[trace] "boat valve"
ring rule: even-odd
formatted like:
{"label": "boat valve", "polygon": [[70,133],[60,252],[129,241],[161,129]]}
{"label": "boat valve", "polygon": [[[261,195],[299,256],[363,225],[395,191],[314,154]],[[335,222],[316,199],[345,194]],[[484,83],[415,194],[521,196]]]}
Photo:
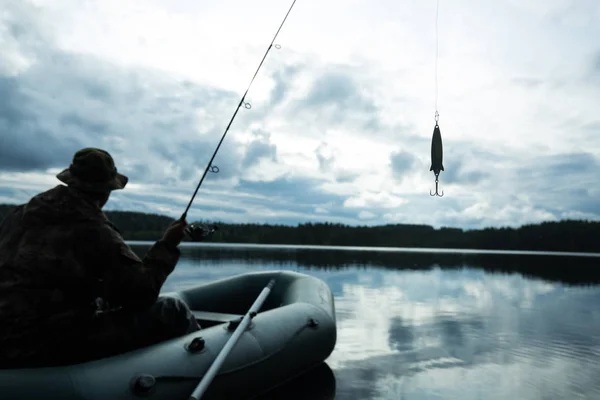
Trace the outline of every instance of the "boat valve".
{"label": "boat valve", "polygon": [[237,328],[242,321],[243,320],[243,316],[238,319],[232,320],[228,322],[227,328],[228,330],[233,331]]}
{"label": "boat valve", "polygon": [[187,350],[192,353],[195,353],[201,351],[205,348],[205,340],[201,337],[195,337],[187,346]]}
{"label": "boat valve", "polygon": [[133,390],[135,394],[140,395],[146,395],[150,394],[156,383],[156,379],[151,375],[144,374],[137,377],[133,383]]}

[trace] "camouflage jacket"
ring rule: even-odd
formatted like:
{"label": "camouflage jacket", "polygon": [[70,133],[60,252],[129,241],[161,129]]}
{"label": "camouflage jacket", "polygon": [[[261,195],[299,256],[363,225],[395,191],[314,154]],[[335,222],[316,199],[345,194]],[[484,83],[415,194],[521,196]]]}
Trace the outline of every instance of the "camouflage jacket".
{"label": "camouflage jacket", "polygon": [[85,338],[95,326],[98,298],[115,307],[134,312],[150,306],[156,301],[163,283],[174,268],[179,258],[179,249],[158,240],[141,261],[125,242],[115,226],[110,223],[100,208],[72,189],[60,185],[34,197],[26,204],[19,206],[4,219],[0,226],[0,368],[43,365],[67,352],[78,351],[78,346],[84,346]]}

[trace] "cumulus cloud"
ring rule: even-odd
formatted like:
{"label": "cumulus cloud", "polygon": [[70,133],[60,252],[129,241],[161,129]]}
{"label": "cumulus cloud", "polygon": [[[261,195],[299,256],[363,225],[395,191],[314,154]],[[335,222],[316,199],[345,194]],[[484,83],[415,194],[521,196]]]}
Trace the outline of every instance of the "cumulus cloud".
{"label": "cumulus cloud", "polygon": [[[396,4],[367,16],[359,7],[339,13],[338,30],[354,27],[339,40],[318,24],[310,33],[292,19],[282,33],[283,49],[271,52],[246,100],[253,106],[239,111],[214,161],[220,172],[208,174],[190,216],[229,221],[290,223],[325,220],[354,224],[411,223],[471,227],[510,225],[566,218],[598,218],[600,211],[594,200],[600,193],[594,186],[600,151],[600,123],[591,107],[600,87],[598,48],[591,52],[586,45],[597,30],[599,5],[592,3],[555,2],[548,10],[507,0],[493,5],[496,22],[479,36],[466,33],[480,28],[487,9],[448,4],[440,9],[440,103],[445,171],[439,176],[444,198],[432,198],[427,194],[434,184],[429,159],[432,127],[432,38],[426,21],[430,21],[432,9],[425,5]],[[10,2],[4,4],[0,27],[0,183],[3,202],[19,202],[57,183],[52,174],[68,165],[75,150],[88,146],[101,147],[112,153],[120,170],[131,177],[129,188],[115,195],[106,207],[166,213],[177,217],[199,180],[263,51],[268,19],[279,19],[275,7],[264,15],[234,21],[247,35],[227,34],[220,20],[231,17],[225,8],[215,7],[207,20],[202,7],[182,0],[175,5],[110,1],[85,5],[69,0],[58,2]],[[322,17],[300,7],[293,18],[317,21]],[[531,44],[553,43],[555,51],[531,54]],[[395,36],[405,44],[402,55],[386,43]],[[387,24],[394,12],[403,17],[403,24]],[[514,29],[506,33],[502,28],[509,19]],[[459,16],[464,24],[460,27],[449,24]],[[497,49],[488,58],[480,56],[489,48]]]}

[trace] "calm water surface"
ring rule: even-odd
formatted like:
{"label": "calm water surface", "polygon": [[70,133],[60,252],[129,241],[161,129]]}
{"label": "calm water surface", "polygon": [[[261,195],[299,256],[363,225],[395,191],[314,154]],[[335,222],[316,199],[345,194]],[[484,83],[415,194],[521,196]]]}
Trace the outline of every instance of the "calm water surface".
{"label": "calm water surface", "polygon": [[[261,247],[213,246],[183,246],[181,261],[164,286],[163,291],[172,291],[251,271],[278,269],[289,269],[318,277],[328,283],[335,297],[338,329],[338,340],[335,350],[326,362],[333,374],[323,385],[335,384],[335,399],[414,399],[509,399],[516,400],[561,399],[600,399],[600,286],[574,286],[555,281],[524,277],[517,273],[488,272],[485,265],[466,265],[452,269],[421,265],[416,269],[413,261],[402,263],[408,258],[400,253],[384,262],[370,262],[370,255],[357,262],[344,251],[326,250],[319,252],[293,248],[271,249]],[[149,246],[134,244],[133,249],[142,256]],[[278,398],[291,398],[296,391],[292,388]],[[318,399],[319,394],[311,393],[307,398]]]}

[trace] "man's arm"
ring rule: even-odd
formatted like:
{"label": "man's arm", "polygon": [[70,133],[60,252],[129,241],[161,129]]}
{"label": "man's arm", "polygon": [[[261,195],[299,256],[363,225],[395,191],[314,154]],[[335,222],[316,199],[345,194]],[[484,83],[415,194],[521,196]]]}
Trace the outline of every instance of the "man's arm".
{"label": "man's arm", "polygon": [[101,296],[110,304],[132,309],[140,309],[152,305],[156,300],[164,283],[168,276],[174,269],[179,259],[180,253],[178,248],[161,239],[155,243],[147,253],[142,261],[124,241],[120,234],[109,226],[105,225],[83,228],[80,232],[76,232],[77,240],[80,245],[76,249],[78,261],[86,271],[86,275],[93,279],[101,280],[99,287],[102,291]]}

